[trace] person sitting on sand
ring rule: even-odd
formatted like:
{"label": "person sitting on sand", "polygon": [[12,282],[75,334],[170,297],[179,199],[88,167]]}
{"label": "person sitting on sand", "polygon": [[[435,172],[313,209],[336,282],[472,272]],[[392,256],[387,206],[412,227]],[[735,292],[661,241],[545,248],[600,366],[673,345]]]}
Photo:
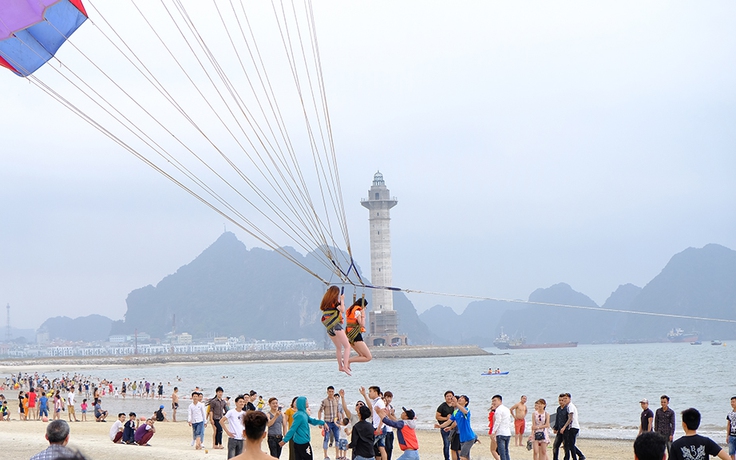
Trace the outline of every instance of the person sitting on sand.
{"label": "person sitting on sand", "polygon": [[105,420],[108,415],[108,411],[102,410],[101,405],[101,399],[97,398],[94,402],[94,414],[97,422],[103,422],[107,421]]}
{"label": "person sitting on sand", "polygon": [[125,413],[118,413],[118,420],[115,421],[111,427],[109,434],[109,436],[112,442],[117,444],[122,442],[125,422],[126,422],[126,417]]}
{"label": "person sitting on sand", "polygon": [[153,436],[156,431],[154,427],[155,420],[153,418],[149,418],[136,429],[135,436],[135,443],[141,446],[151,446],[148,442]]}
{"label": "person sitting on sand", "polygon": [[160,405],[159,409],[158,410],[154,412],[153,417],[157,421],[161,422],[165,421],[169,421],[168,420],[164,411],[164,405]]}
{"label": "person sitting on sand", "polygon": [[138,426],[136,418],[136,413],[130,411],[128,421],[124,425],[123,433],[122,442],[126,444],[135,444],[135,432]]}
{"label": "person sitting on sand", "polygon": [[266,426],[268,422],[268,418],[263,412],[257,411],[249,411],[244,413],[242,420],[244,427],[243,436],[245,443],[244,451],[239,455],[232,457],[232,460],[274,460],[271,456],[262,450],[262,441],[266,438],[267,434]]}

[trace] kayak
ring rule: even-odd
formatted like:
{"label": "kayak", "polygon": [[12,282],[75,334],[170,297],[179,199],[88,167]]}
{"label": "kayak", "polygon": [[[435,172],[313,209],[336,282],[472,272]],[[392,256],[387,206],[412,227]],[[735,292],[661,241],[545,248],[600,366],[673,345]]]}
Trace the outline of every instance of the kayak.
{"label": "kayak", "polygon": [[505,375],[509,374],[509,371],[504,371],[506,372],[494,373],[484,373],[480,374],[483,376],[492,376],[501,375]]}

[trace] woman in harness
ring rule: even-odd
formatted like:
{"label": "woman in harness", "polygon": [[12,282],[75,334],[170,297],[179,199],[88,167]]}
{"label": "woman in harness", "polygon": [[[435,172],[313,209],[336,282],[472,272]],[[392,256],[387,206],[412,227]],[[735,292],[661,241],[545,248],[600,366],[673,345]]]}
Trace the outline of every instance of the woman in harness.
{"label": "woman in harness", "polygon": [[353,349],[357,352],[358,356],[351,358],[351,362],[369,362],[372,358],[371,353],[362,336],[362,332],[365,332],[365,308],[368,303],[364,297],[356,300],[352,306],[347,309],[346,314],[346,334],[349,342]]}
{"label": "woman in harness", "polygon": [[322,314],[321,320],[336,349],[336,356],[339,367],[339,371],[345,372],[347,375],[351,375],[350,362],[350,344],[342,324],[343,321],[342,314],[345,310],[344,301],[344,295],[340,295],[340,289],[336,286],[330,286],[323,297],[320,307]]}

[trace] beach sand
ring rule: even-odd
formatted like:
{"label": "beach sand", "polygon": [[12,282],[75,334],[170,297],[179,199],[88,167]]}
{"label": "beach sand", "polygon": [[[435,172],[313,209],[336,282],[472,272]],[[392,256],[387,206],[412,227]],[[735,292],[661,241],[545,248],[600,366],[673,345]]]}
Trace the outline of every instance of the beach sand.
{"label": "beach sand", "polygon": [[[94,421],[70,423],[71,431],[69,446],[78,449],[91,460],[117,460],[121,458],[144,458],[168,460],[191,459],[227,459],[226,450],[211,450],[212,430],[208,427],[205,433],[205,445],[210,451],[195,451],[191,445],[191,429],[186,422],[157,422],[155,426],[157,430],[148,447],[113,444],[108,437],[109,429],[115,419],[111,417],[109,422],[99,423]],[[10,422],[0,422],[0,450],[3,459],[27,459],[46,448],[48,444],[44,437],[46,424],[39,421],[24,421],[14,420]],[[580,439],[578,445],[589,459],[629,460],[633,458],[632,441],[588,439]],[[440,435],[435,431],[417,431],[420,448],[420,457],[424,460],[442,460],[442,447]],[[474,446],[471,452],[471,459],[493,460],[489,450],[489,436],[480,434],[481,443]],[[322,459],[321,438],[316,427],[312,432],[312,443],[315,460]],[[511,447],[511,459],[532,459],[534,455],[523,447]],[[399,458],[400,452],[395,441],[393,459]],[[284,449],[281,458],[288,459],[288,450]],[[548,459],[552,458],[551,447],[548,451]],[[330,456],[334,459],[334,449],[330,449]],[[262,448],[267,451],[265,441]]]}

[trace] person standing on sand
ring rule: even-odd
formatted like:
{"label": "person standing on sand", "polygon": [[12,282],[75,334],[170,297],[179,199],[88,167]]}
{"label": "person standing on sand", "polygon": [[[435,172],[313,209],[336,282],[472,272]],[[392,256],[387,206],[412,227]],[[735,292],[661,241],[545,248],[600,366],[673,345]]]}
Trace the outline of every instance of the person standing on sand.
{"label": "person standing on sand", "polygon": [[497,450],[501,460],[510,460],[509,451],[509,445],[513,427],[512,416],[510,410],[502,404],[502,396],[497,394],[492,397],[492,406],[495,410],[493,432],[493,436],[495,436],[497,444]]}
{"label": "person standing on sand", "polygon": [[267,421],[267,417],[262,412],[256,411],[251,411],[244,414],[243,419],[245,444],[244,451],[233,459],[238,460],[274,460],[271,456],[262,450],[262,444],[267,432],[265,428]]}
{"label": "person standing on sand", "polygon": [[[454,395],[453,391],[448,390],[444,394],[445,401],[438,406],[435,417],[438,425],[441,425],[447,421],[452,413],[453,410],[450,404]],[[444,460],[450,460],[450,432],[440,428],[440,432],[442,439]]]}
{"label": "person standing on sand", "polygon": [[493,405],[489,408],[488,423],[489,421],[488,428],[489,428],[488,432],[490,439],[490,451],[492,455],[495,460],[500,460],[500,457],[498,453],[497,447],[497,442],[495,437],[493,434],[493,428],[495,421],[495,409]]}
{"label": "person standing on sand", "polygon": [[567,420],[560,430],[564,435],[565,460],[569,460],[571,454],[573,460],[584,460],[585,457],[576,446],[576,440],[580,428],[577,408],[571,401],[571,393],[565,393],[565,406],[567,413]]}
{"label": "person standing on sand", "polygon": [[449,430],[453,422],[457,427],[457,434],[460,444],[459,458],[462,460],[470,460],[470,451],[477,439],[475,434],[472,429],[470,420],[471,414],[468,408],[469,399],[465,394],[458,397],[453,396],[450,405],[453,408],[453,412],[447,421],[442,424],[435,425],[435,428],[440,428]]}
{"label": "person standing on sand", "polygon": [[667,451],[669,456],[675,432],[675,413],[669,406],[670,398],[666,395],[662,395],[660,399],[661,407],[656,410],[654,420],[654,431],[658,433],[666,439],[667,443]]}
{"label": "person standing on sand", "polygon": [[179,402],[178,387],[174,387],[173,392],[171,397],[172,401],[172,422],[176,422],[176,412],[179,406]]}
{"label": "person standing on sand", "polygon": [[207,422],[207,418],[204,404],[201,403],[201,393],[194,391],[191,396],[192,400],[188,408],[188,424],[192,427],[193,437],[193,443],[196,450],[201,450],[204,437],[204,433]]}
{"label": "person standing on sand", "polygon": [[207,406],[209,406],[209,421],[214,428],[213,437],[213,449],[224,449],[222,442],[222,438],[223,430],[221,422],[222,417],[224,416],[226,412],[225,407],[226,403],[222,396],[225,390],[221,387],[217,387],[215,396],[208,401]]}
{"label": "person standing on sand", "polygon": [[640,425],[638,435],[640,435],[645,432],[653,431],[653,422],[654,414],[650,408],[649,410],[649,403],[647,398],[640,400],[642,411],[640,418]]}
{"label": "person standing on sand", "polygon": [[528,410],[526,405],[527,399],[526,395],[522,395],[519,402],[513,405],[510,409],[511,414],[514,420],[515,446],[523,446],[523,436],[525,432],[525,420]]}
{"label": "person standing on sand", "polygon": [[268,399],[269,410],[266,414],[268,418],[267,427],[268,434],[267,441],[270,454],[277,459],[280,458],[282,448],[280,444],[286,432],[286,425],[284,421],[285,417],[282,412],[277,398],[273,397]]}
{"label": "person standing on sand", "polygon": [[701,419],[701,413],[693,408],[685,409],[681,414],[682,420],[682,427],[686,434],[672,443],[670,451],[670,459],[675,460],[708,460],[711,456],[720,458],[722,460],[730,460],[729,455],[716,442],[709,438],[697,434]]}
{"label": "person standing on sand", "polygon": [[[313,460],[313,455],[310,443],[311,438],[309,425],[320,426],[325,424],[324,420],[315,419],[309,416],[308,411],[309,405],[306,397],[301,396],[296,399],[297,412],[293,415],[293,422],[290,428],[280,443],[281,446],[293,439],[295,456],[296,460]],[[262,436],[266,437],[265,425],[267,421],[265,414],[260,413],[264,418],[265,419]],[[254,411],[247,413],[259,413]]]}
{"label": "person standing on sand", "polygon": [[729,446],[729,454],[732,460],[736,460],[736,396],[732,396],[730,402],[732,410],[726,417],[727,421],[726,431],[727,435],[726,438],[727,445]]}
{"label": "person standing on sand", "polygon": [[[289,407],[284,413],[287,433],[291,427],[293,423],[293,417],[297,410],[296,407],[296,403],[297,397],[294,397]],[[296,460],[296,455],[294,449],[294,443],[293,439],[289,441],[289,460]]]}
{"label": "person standing on sand", "polygon": [[69,421],[72,421],[72,416],[76,422],[80,421],[76,418],[75,407],[75,389],[73,385],[72,385],[69,390],[67,397],[67,409]]}
{"label": "person standing on sand", "polygon": [[565,393],[559,395],[558,400],[559,405],[556,411],[555,424],[554,422],[553,431],[556,435],[553,445],[553,460],[559,460],[559,450],[564,441],[564,434],[560,430],[565,424],[568,417],[566,409]]}
{"label": "person standing on sand", "polygon": [[223,429],[228,437],[227,458],[230,459],[239,455],[243,452],[243,433],[244,429],[243,420],[245,402],[243,395],[240,395],[235,398],[235,408],[228,411],[224,417],[226,421],[223,425]]}
{"label": "person standing on sand", "polygon": [[532,433],[530,438],[533,442],[534,456],[534,460],[547,460],[547,447],[550,441],[548,431],[550,425],[549,421],[550,417],[546,410],[546,401],[543,399],[539,399],[534,403],[535,411],[532,415]]}
{"label": "person standing on sand", "polygon": [[[321,419],[325,421],[325,426],[323,446],[324,456],[325,460],[329,460],[328,449],[329,440],[331,435],[337,440],[339,436],[339,428],[335,422],[338,416],[338,403],[334,397],[335,393],[334,387],[331,385],[327,387],[327,397],[322,401],[319,409],[317,418]],[[338,455],[338,446],[335,444],[336,459]]]}
{"label": "person standing on sand", "polygon": [[374,446],[375,434],[373,424],[367,420],[371,417],[371,412],[369,408],[365,406],[361,406],[358,410],[360,421],[353,426],[351,434],[351,441],[348,446],[352,450],[355,460],[371,460],[375,458]]}

